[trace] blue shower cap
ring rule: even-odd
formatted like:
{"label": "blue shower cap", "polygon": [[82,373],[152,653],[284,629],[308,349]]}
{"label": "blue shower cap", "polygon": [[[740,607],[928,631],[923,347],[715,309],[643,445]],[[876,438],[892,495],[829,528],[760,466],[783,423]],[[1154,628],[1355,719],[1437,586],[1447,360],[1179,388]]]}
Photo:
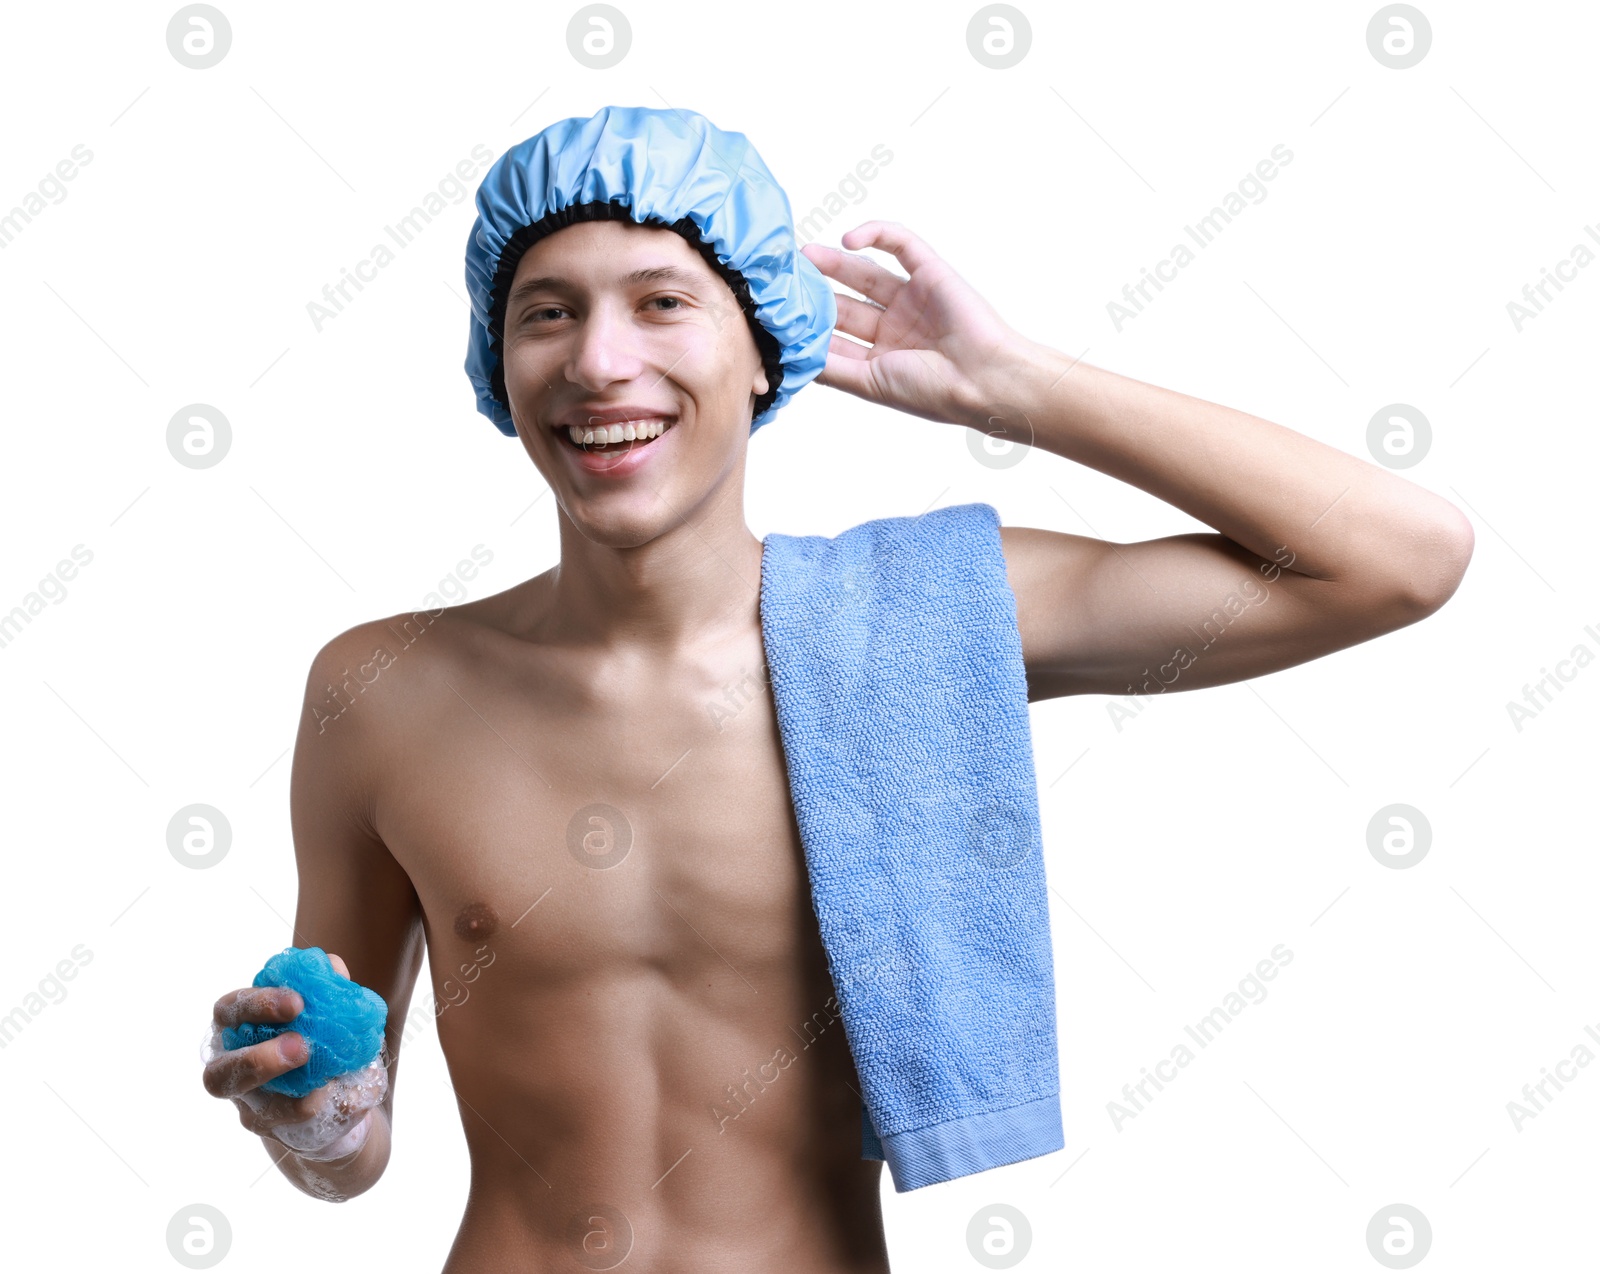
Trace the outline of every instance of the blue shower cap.
{"label": "blue shower cap", "polygon": [[522,255],[539,238],[573,222],[598,219],[627,220],[672,229],[685,237],[729,284],[751,327],[770,385],[754,406],[751,434],[824,368],[837,310],[832,288],[812,263],[798,251],[788,199],[744,134],[720,130],[699,114],[683,110],[611,106],[588,118],[563,119],[507,150],[488,170],[474,198],[478,214],[467,243],[465,274],[471,309],[466,369],[480,410],[508,437],[516,433],[506,402],[500,335],[506,295]]}

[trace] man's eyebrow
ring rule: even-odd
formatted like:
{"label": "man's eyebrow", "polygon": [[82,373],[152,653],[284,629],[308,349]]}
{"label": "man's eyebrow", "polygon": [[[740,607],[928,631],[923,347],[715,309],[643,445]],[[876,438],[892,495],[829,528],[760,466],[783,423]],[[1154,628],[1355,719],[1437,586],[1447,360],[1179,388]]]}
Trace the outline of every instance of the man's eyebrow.
{"label": "man's eyebrow", "polygon": [[[618,280],[624,287],[646,282],[675,282],[690,287],[703,284],[702,277],[688,270],[674,266],[659,266],[636,269]],[[508,299],[507,308],[513,307],[527,296],[540,291],[572,291],[572,283],[559,276],[542,276],[526,280],[512,291]]]}

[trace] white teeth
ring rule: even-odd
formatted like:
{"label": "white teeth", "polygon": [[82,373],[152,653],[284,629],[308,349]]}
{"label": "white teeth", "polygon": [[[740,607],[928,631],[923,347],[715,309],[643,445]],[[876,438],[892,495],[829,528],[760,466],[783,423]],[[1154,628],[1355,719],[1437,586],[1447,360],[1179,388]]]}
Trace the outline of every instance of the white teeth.
{"label": "white teeth", "polygon": [[669,427],[666,421],[658,418],[649,420],[604,426],[568,426],[567,430],[570,440],[577,444],[614,443],[656,438]]}

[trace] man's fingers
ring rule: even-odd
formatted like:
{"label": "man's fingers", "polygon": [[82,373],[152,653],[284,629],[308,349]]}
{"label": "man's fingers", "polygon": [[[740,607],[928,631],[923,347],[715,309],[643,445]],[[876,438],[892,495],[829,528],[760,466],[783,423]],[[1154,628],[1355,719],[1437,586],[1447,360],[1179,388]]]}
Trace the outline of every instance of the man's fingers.
{"label": "man's fingers", "polygon": [[864,247],[875,247],[893,254],[908,273],[939,260],[938,256],[928,244],[900,223],[891,221],[870,221],[847,232],[841,239],[841,243],[852,250],[858,250]]}
{"label": "man's fingers", "polygon": [[822,245],[809,244],[801,251],[809,257],[821,272],[885,307],[890,304],[906,280],[865,257],[854,256]]}
{"label": "man's fingers", "polygon": [[849,297],[836,294],[837,315],[835,324],[836,330],[870,343],[876,342],[879,318],[884,312],[883,308]]}
{"label": "man's fingers", "polygon": [[830,342],[830,349],[824,369],[817,378],[824,385],[851,393],[872,401],[878,401],[873,379],[870,362],[863,356],[840,353],[838,348],[845,343],[839,336],[833,336]]}
{"label": "man's fingers", "polygon": [[227,1051],[205,1065],[202,1076],[203,1085],[208,1093],[215,1097],[237,1097],[303,1064],[307,1057],[305,1040],[298,1032],[286,1032],[269,1040],[242,1048]]}
{"label": "man's fingers", "polygon": [[255,1132],[265,1134],[281,1126],[301,1124],[319,1116],[329,1101],[329,1088],[325,1085],[298,1099],[260,1089],[247,1091],[231,1099],[239,1110],[241,1124]]}
{"label": "man's fingers", "polygon": [[838,356],[855,361],[866,361],[870,355],[866,347],[840,336],[835,332],[830,338],[830,346],[829,359]]}
{"label": "man's fingers", "polygon": [[303,998],[290,988],[250,987],[229,992],[216,1001],[213,1012],[214,1021],[223,1028],[237,1027],[246,1022],[281,1023],[290,1021],[303,1010]]}
{"label": "man's fingers", "polygon": [[[240,1125],[249,1132],[264,1137],[274,1137],[277,1128],[297,1122],[292,1119],[270,1119],[258,1114],[237,1098],[234,1103],[238,1109]],[[285,1154],[292,1148],[284,1145]]]}

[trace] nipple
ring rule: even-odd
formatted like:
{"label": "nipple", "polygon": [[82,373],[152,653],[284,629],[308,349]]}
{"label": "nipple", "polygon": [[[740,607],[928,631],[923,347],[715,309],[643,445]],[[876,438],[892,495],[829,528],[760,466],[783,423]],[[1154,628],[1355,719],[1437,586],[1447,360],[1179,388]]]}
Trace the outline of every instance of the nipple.
{"label": "nipple", "polygon": [[488,904],[481,902],[473,902],[464,907],[458,915],[454,924],[454,933],[465,942],[474,943],[482,941],[493,935],[498,930],[498,918],[495,912]]}

